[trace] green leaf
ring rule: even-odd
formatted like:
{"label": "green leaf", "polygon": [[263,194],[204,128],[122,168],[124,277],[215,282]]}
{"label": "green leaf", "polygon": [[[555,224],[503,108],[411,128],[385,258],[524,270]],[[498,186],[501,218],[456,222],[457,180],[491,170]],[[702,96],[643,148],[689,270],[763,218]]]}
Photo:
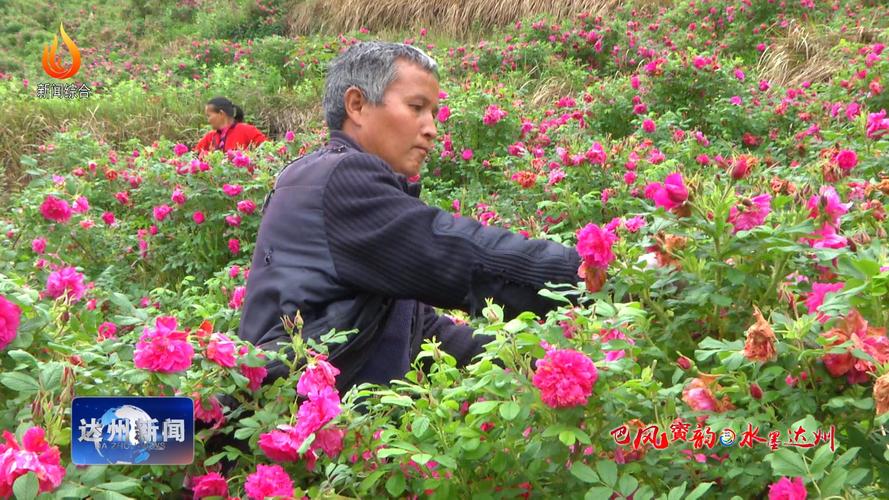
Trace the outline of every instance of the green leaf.
{"label": "green leaf", "polygon": [[424,465],[432,459],[431,455],[422,453],[411,455],[411,459],[415,462],[420,465]]}
{"label": "green leaf", "polygon": [[521,410],[519,404],[514,401],[510,401],[501,405],[499,409],[499,413],[504,420],[509,421],[513,420],[517,417]]}
{"label": "green leaf", "polygon": [[623,496],[628,497],[635,491],[638,486],[638,481],[633,476],[626,474],[628,475],[622,475],[620,479],[618,484],[618,488],[620,492]]}
{"label": "green leaf", "polygon": [[668,495],[667,500],[680,500],[685,492],[687,487],[687,483],[685,481],[682,485],[675,487],[670,490]]}
{"label": "green leaf", "polygon": [[585,500],[599,500],[605,498],[610,498],[613,492],[612,488],[608,487],[591,487],[584,496]]}
{"label": "green leaf", "polygon": [[458,465],[456,460],[452,457],[448,455],[438,455],[434,457],[435,461],[441,465],[450,469],[456,469]]}
{"label": "green leaf", "polygon": [[51,362],[42,365],[40,368],[39,380],[42,387],[47,390],[59,388],[64,370],[64,366],[58,362]]}
{"label": "green leaf", "polygon": [[528,326],[525,322],[517,318],[510,321],[504,325],[504,330],[511,334],[515,334],[523,330]]}
{"label": "green leaf", "polygon": [[388,396],[383,396],[380,400],[381,403],[405,407],[413,407],[413,400],[409,396],[391,395],[386,395]]}
{"label": "green leaf", "polygon": [[180,375],[177,373],[155,373],[161,382],[173,388],[179,389],[180,385]]}
{"label": "green leaf", "polygon": [[556,293],[548,289],[544,288],[539,291],[539,295],[549,299],[567,304],[572,304],[570,300],[564,296]]}
{"label": "green leaf", "polygon": [[387,458],[393,456],[398,456],[410,453],[410,451],[399,448],[389,447],[387,448],[383,448],[377,451],[378,458]]}
{"label": "green leaf", "polygon": [[642,485],[633,495],[633,500],[651,500],[654,496],[654,492],[651,487],[646,485]]}
{"label": "green leaf", "polygon": [[810,471],[812,479],[817,480],[821,478],[827,466],[831,463],[834,453],[829,446],[821,446],[816,450],[811,464],[810,465]]}
{"label": "green leaf", "polygon": [[599,478],[595,471],[587,465],[581,462],[573,462],[570,472],[576,477],[582,481],[588,483],[599,483]]}
{"label": "green leaf", "polygon": [[88,487],[77,484],[68,483],[66,484],[63,483],[58,489],[52,492],[52,495],[56,498],[68,499],[69,498],[85,498],[89,497],[90,490]]}
{"label": "green leaf", "polygon": [[786,449],[780,449],[775,452],[765,457],[765,460],[770,462],[772,467],[773,473],[778,476],[785,476],[794,477],[799,476],[808,477],[805,464],[803,458],[799,453]]}
{"label": "green leaf", "polygon": [[100,490],[90,497],[94,500],[134,500],[133,498],[122,494],[118,492],[106,490]]}
{"label": "green leaf", "polygon": [[421,439],[428,429],[430,424],[428,417],[422,416],[414,421],[412,425],[412,433],[417,439]]}
{"label": "green leaf", "polygon": [[714,293],[709,296],[710,302],[716,305],[727,307],[731,306],[734,300],[730,297]]}
{"label": "green leaf", "polygon": [[37,497],[39,486],[38,478],[34,472],[28,472],[28,473],[17,478],[13,485],[13,492],[16,499],[23,500],[32,500]]}
{"label": "green leaf", "polygon": [[92,465],[87,467],[80,477],[80,481],[87,486],[91,486],[96,484],[100,481],[104,479],[107,468],[103,466]]}
{"label": "green leaf", "polygon": [[359,491],[365,492],[372,489],[381,476],[388,472],[384,469],[380,469],[372,473],[360,483],[359,487]]}
{"label": "green leaf", "polygon": [[863,468],[858,468],[849,472],[846,480],[846,484],[851,485],[856,485],[867,476],[870,470]]}
{"label": "green leaf", "polygon": [[205,459],[203,464],[206,468],[206,466],[210,466],[218,462],[227,455],[227,452],[221,452]]}
{"label": "green leaf", "polygon": [[571,430],[567,430],[559,433],[558,437],[561,442],[567,446],[571,446],[575,443],[576,439],[574,434]]}
{"label": "green leaf", "polygon": [[402,472],[397,470],[387,481],[385,485],[386,489],[392,497],[396,497],[400,495],[405,489],[405,479]]}
{"label": "green leaf", "polygon": [[710,488],[714,483],[712,482],[704,482],[706,483],[701,483],[693,490],[689,494],[684,500],[696,500],[705,494]]}
{"label": "green leaf", "polygon": [[121,493],[126,493],[131,491],[139,487],[140,482],[130,479],[120,481],[108,482],[97,485],[98,488]]}
{"label": "green leaf", "polygon": [[459,442],[462,449],[466,451],[472,451],[478,448],[480,444],[480,440],[477,438],[464,439],[466,440],[461,439]]}
{"label": "green leaf", "polygon": [[316,438],[316,434],[312,433],[306,439],[305,438],[296,452],[301,455],[308,452],[309,448]]}
{"label": "green leaf", "polygon": [[835,460],[833,464],[833,468],[835,469],[838,467],[844,467],[854,459],[861,447],[853,447],[848,450]]}
{"label": "green leaf", "polygon": [[842,492],[848,473],[845,469],[839,468],[835,468],[819,485],[821,491],[822,497],[838,495]]}
{"label": "green leaf", "polygon": [[607,485],[613,487],[617,481],[617,466],[613,461],[607,460],[601,460],[596,463],[596,469],[601,480],[603,482]]}
{"label": "green leaf", "polygon": [[481,415],[489,413],[495,409],[500,403],[500,401],[483,401],[474,403],[469,407],[469,413],[476,415]]}
{"label": "green leaf", "polygon": [[611,318],[617,315],[617,309],[612,305],[603,301],[597,301],[595,304],[595,309],[597,316],[607,318]]}
{"label": "green leaf", "polygon": [[30,375],[20,372],[12,372],[1,375],[0,377],[0,383],[13,390],[22,393],[22,395],[26,395],[35,393],[39,390],[39,386],[36,380]]}
{"label": "green leaf", "polygon": [[8,352],[7,354],[13,359],[17,362],[33,366],[37,366],[37,360],[29,353],[25,351],[16,349]]}
{"label": "green leaf", "polygon": [[240,428],[235,431],[234,436],[237,439],[243,440],[248,439],[259,430],[252,428]]}

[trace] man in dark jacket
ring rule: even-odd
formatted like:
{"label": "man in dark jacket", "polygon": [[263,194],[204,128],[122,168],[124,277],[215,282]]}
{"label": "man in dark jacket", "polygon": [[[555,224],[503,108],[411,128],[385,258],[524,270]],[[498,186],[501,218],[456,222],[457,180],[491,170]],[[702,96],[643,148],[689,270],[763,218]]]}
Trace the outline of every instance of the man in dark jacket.
{"label": "man in dark jacket", "polygon": [[[346,343],[330,347],[329,359],[341,372],[336,383],[341,391],[362,382],[387,383],[406,374],[424,339],[435,337],[462,366],[481,351],[485,339],[472,336],[472,329],[437,315],[433,307],[464,309],[474,315],[480,313],[488,296],[504,306],[510,316],[527,309],[542,315],[556,305],[537,293],[547,282],[576,283],[580,260],[574,249],[546,240],[528,240],[504,229],[484,226],[470,218],[459,218],[419,201],[420,186],[407,180],[417,174],[435,142],[439,88],[436,63],[420,50],[408,45],[370,42],[353,46],[330,63],[323,104],[331,139],[326,146],[291,163],[281,172],[267,201],[256,244],[238,336],[270,351],[289,343],[281,318],[300,314],[304,322],[303,336],[315,338],[332,330],[357,330]],[[285,365],[272,362],[266,382],[287,373]]]}

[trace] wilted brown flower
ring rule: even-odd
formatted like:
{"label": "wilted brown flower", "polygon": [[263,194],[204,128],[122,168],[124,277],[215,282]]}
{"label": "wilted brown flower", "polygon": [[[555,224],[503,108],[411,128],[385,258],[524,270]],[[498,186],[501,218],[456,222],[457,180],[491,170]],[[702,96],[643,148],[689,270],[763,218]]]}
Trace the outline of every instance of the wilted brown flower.
{"label": "wilted brown flower", "polygon": [[881,415],[889,411],[889,373],[879,376],[874,385],[873,392],[873,396],[876,406],[876,414]]}
{"label": "wilted brown flower", "polygon": [[654,252],[658,265],[662,267],[669,265],[681,270],[680,262],[674,256],[677,250],[684,248],[687,243],[687,238],[681,236],[666,234],[660,231],[655,237],[656,244],[648,248],[648,250]]}
{"label": "wilted brown flower", "polygon": [[746,339],[743,353],[746,358],[753,361],[767,362],[775,358],[776,354],[775,344],[776,338],[770,325],[764,318],[758,308],[754,305],[754,315],[755,323],[749,327],[746,333]]}

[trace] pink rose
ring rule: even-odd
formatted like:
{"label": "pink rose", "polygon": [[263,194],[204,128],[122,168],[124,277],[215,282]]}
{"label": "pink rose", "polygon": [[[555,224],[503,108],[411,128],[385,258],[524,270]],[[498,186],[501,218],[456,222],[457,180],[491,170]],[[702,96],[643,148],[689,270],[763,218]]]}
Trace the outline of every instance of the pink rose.
{"label": "pink rose", "polygon": [[550,350],[543,359],[537,360],[535,373],[532,380],[533,384],[540,390],[541,398],[546,405],[555,408],[562,408],[586,405],[598,377],[598,373],[594,364],[584,353],[573,350]]}
{"label": "pink rose", "polygon": [[53,299],[65,296],[73,303],[79,301],[85,293],[86,288],[83,282],[84,276],[72,267],[66,267],[49,274],[46,285],[46,294]]}
{"label": "pink rose", "polygon": [[576,248],[579,255],[589,267],[606,268],[616,258],[612,252],[612,247],[617,239],[613,232],[601,229],[598,225],[590,223],[580,230],[577,236],[578,240]]}
{"label": "pink rose", "polygon": [[37,238],[33,240],[31,245],[32,249],[36,254],[41,255],[45,252],[46,246],[46,242],[45,238]]}
{"label": "pink rose", "polygon": [[302,395],[311,397],[319,393],[325,388],[335,388],[335,377],[340,373],[339,370],[327,361],[325,356],[321,355],[311,362],[299,379],[297,386],[297,392]]}
{"label": "pink rose", "polygon": [[16,338],[21,318],[21,309],[15,304],[5,298],[4,296],[0,295],[0,350],[2,350]]}
{"label": "pink rose", "polygon": [[186,370],[191,366],[194,353],[194,349],[187,339],[187,334],[183,331],[176,330],[177,322],[174,317],[157,317],[154,329],[145,328],[144,332],[137,343],[134,358],[135,367],[162,373],[172,373]]}
{"label": "pink rose", "polygon": [[199,499],[216,496],[227,497],[229,489],[226,479],[217,472],[210,473],[192,478],[190,487],[194,493],[193,499]]}
{"label": "pink rose", "polygon": [[809,314],[817,313],[817,318],[820,323],[826,323],[831,316],[824,314],[819,311],[820,306],[822,305],[825,297],[828,293],[833,293],[844,289],[844,283],[825,283],[817,282],[812,284],[812,291],[806,296],[805,305]]}
{"label": "pink rose", "polygon": [[163,204],[154,208],[153,211],[154,218],[158,221],[162,221],[168,216],[171,211],[172,213],[172,208],[166,204]]}
{"label": "pink rose", "polygon": [[778,481],[769,486],[769,500],[805,500],[807,497],[807,491],[804,485],[802,477],[796,477],[791,481],[788,477],[783,477]]}
{"label": "pink rose", "polygon": [[243,187],[239,185],[234,185],[224,184],[222,188],[223,192],[227,195],[233,197],[239,195],[243,191]]}
{"label": "pink rose", "polygon": [[97,328],[98,335],[98,339],[102,340],[110,338],[115,338],[117,330],[116,324],[111,322],[104,322]]}
{"label": "pink rose", "polygon": [[72,214],[72,210],[67,202],[52,195],[47,195],[40,207],[41,214],[48,220],[61,223],[67,222],[70,218]]}
{"label": "pink rose", "polygon": [[649,119],[645,119],[643,122],[642,126],[643,130],[647,133],[654,133],[656,130],[656,126],[655,122]]}
{"label": "pink rose", "polygon": [[179,188],[175,188],[171,196],[171,201],[177,204],[177,205],[181,205],[185,203],[187,198],[183,191]]}
{"label": "pink rose", "polygon": [[12,496],[14,482],[21,476],[33,471],[39,480],[39,491],[44,493],[52,491],[59,487],[66,473],[66,469],[60,465],[61,454],[57,446],[51,446],[45,439],[45,430],[39,427],[30,427],[23,435],[21,445],[16,441],[16,437],[8,431],[3,432],[4,443],[0,443],[0,498],[8,498]]}
{"label": "pink rose", "polygon": [[251,200],[242,200],[237,203],[237,208],[239,211],[249,215],[249,214],[253,214],[256,208],[256,204]]}
{"label": "pink rose", "polygon": [[236,363],[235,348],[235,343],[225,335],[220,333],[212,333],[211,339],[206,348],[206,357],[210,360],[224,367],[229,368],[234,367]]}
{"label": "pink rose", "polygon": [[732,207],[731,206],[728,222],[734,225],[733,234],[739,231],[751,229],[762,224],[770,212],[771,195],[767,194],[761,194]]}
{"label": "pink rose", "polygon": [[836,157],[837,164],[840,168],[846,172],[848,172],[856,166],[858,162],[858,158],[856,153],[851,150],[846,149],[839,152]]}
{"label": "pink rose", "polygon": [[293,484],[292,480],[281,466],[277,465],[267,465],[259,464],[255,473],[248,475],[244,487],[249,498],[255,500],[261,500],[266,498],[279,496],[289,498],[293,496]]}

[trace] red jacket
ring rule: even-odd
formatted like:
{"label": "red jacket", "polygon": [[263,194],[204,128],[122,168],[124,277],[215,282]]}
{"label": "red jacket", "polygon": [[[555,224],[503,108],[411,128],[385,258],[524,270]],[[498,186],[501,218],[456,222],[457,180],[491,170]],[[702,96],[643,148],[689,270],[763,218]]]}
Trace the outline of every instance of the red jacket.
{"label": "red jacket", "polygon": [[241,122],[234,124],[227,129],[210,131],[195,145],[195,150],[199,152],[207,152],[219,149],[220,141],[224,140],[223,152],[235,149],[244,149],[251,146],[257,146],[268,139],[255,127],[246,123]]}

